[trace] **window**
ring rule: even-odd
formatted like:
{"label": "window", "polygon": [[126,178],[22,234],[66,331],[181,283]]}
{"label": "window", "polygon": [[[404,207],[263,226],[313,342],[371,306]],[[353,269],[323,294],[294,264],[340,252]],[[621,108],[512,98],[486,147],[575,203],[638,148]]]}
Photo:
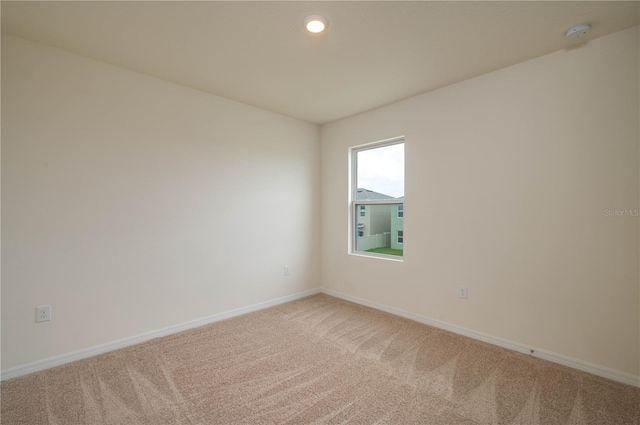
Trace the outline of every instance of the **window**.
{"label": "window", "polygon": [[401,137],[381,142],[352,148],[350,152],[352,164],[351,189],[351,252],[375,257],[402,258],[403,254],[404,181],[404,141]]}

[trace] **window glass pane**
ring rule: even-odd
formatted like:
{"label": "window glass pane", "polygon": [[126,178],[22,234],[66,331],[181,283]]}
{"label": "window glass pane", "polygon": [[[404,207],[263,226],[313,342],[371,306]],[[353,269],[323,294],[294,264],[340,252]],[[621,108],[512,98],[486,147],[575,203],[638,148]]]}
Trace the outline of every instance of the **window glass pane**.
{"label": "window glass pane", "polygon": [[383,255],[403,256],[404,180],[404,142],[401,138],[396,141],[366,146],[352,151],[352,159],[354,167],[354,172],[351,189],[353,194],[352,203],[352,232],[350,238],[353,242],[352,249],[357,252],[368,253],[375,255]]}
{"label": "window glass pane", "polygon": [[[399,198],[404,197],[404,143],[397,144],[364,150],[357,152],[357,187],[359,191],[357,199],[380,199]],[[367,197],[369,195],[373,196],[373,198]]]}
{"label": "window glass pane", "polygon": [[363,216],[357,213],[355,218],[357,231],[355,247],[357,251],[399,256],[403,256],[403,238],[398,235],[403,235],[403,219],[398,217],[397,213],[399,204],[392,204],[362,205],[357,205],[356,211],[360,211],[364,207],[366,214]]}

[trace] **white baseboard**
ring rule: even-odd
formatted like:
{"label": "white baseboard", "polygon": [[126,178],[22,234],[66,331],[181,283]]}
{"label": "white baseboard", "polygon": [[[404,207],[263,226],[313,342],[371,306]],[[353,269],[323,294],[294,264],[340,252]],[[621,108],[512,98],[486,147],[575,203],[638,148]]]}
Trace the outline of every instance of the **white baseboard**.
{"label": "white baseboard", "polygon": [[530,355],[530,350],[534,350],[533,356],[542,359],[583,371],[629,385],[640,387],[640,376],[634,375],[534,347],[529,346],[469,329],[373,302],[343,293],[323,288],[319,288],[255,304],[157,330],[72,352],[7,369],[0,372],[0,380],[4,381],[75,361],[144,342],[153,339],[256,311],[319,293],[322,293],[359,304],[432,326],[515,351]]}
{"label": "white baseboard", "polygon": [[332,296],[386,312],[458,334],[495,345],[569,367],[632,386],[640,387],[640,376],[635,375],[594,364],[560,354],[515,342],[437,320],[373,302],[329,289],[321,288],[319,292]]}
{"label": "white baseboard", "polygon": [[0,380],[4,381],[79,360],[137,344],[156,338],[176,333],[226,319],[245,314],[320,293],[320,288],[306,291],[255,304],[172,326],[107,343],[52,357],[0,371]]}

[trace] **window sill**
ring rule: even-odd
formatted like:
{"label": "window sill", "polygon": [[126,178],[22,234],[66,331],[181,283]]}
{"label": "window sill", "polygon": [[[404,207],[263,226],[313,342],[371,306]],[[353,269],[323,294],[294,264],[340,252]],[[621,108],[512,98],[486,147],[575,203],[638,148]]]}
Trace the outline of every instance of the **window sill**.
{"label": "window sill", "polygon": [[400,257],[396,256],[380,254],[369,253],[365,253],[356,251],[357,252],[349,252],[348,254],[353,256],[369,258],[385,260],[395,262],[400,262],[400,263],[404,262],[404,257]]}

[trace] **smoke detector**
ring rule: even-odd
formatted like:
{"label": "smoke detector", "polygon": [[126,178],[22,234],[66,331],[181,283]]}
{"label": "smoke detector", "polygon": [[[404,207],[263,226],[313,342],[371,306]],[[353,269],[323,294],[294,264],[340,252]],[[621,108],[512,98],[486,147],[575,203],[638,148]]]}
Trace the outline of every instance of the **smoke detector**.
{"label": "smoke detector", "polygon": [[589,31],[592,26],[588,23],[582,23],[584,24],[579,24],[572,27],[567,30],[565,34],[565,37],[570,40],[577,40],[583,38]]}

